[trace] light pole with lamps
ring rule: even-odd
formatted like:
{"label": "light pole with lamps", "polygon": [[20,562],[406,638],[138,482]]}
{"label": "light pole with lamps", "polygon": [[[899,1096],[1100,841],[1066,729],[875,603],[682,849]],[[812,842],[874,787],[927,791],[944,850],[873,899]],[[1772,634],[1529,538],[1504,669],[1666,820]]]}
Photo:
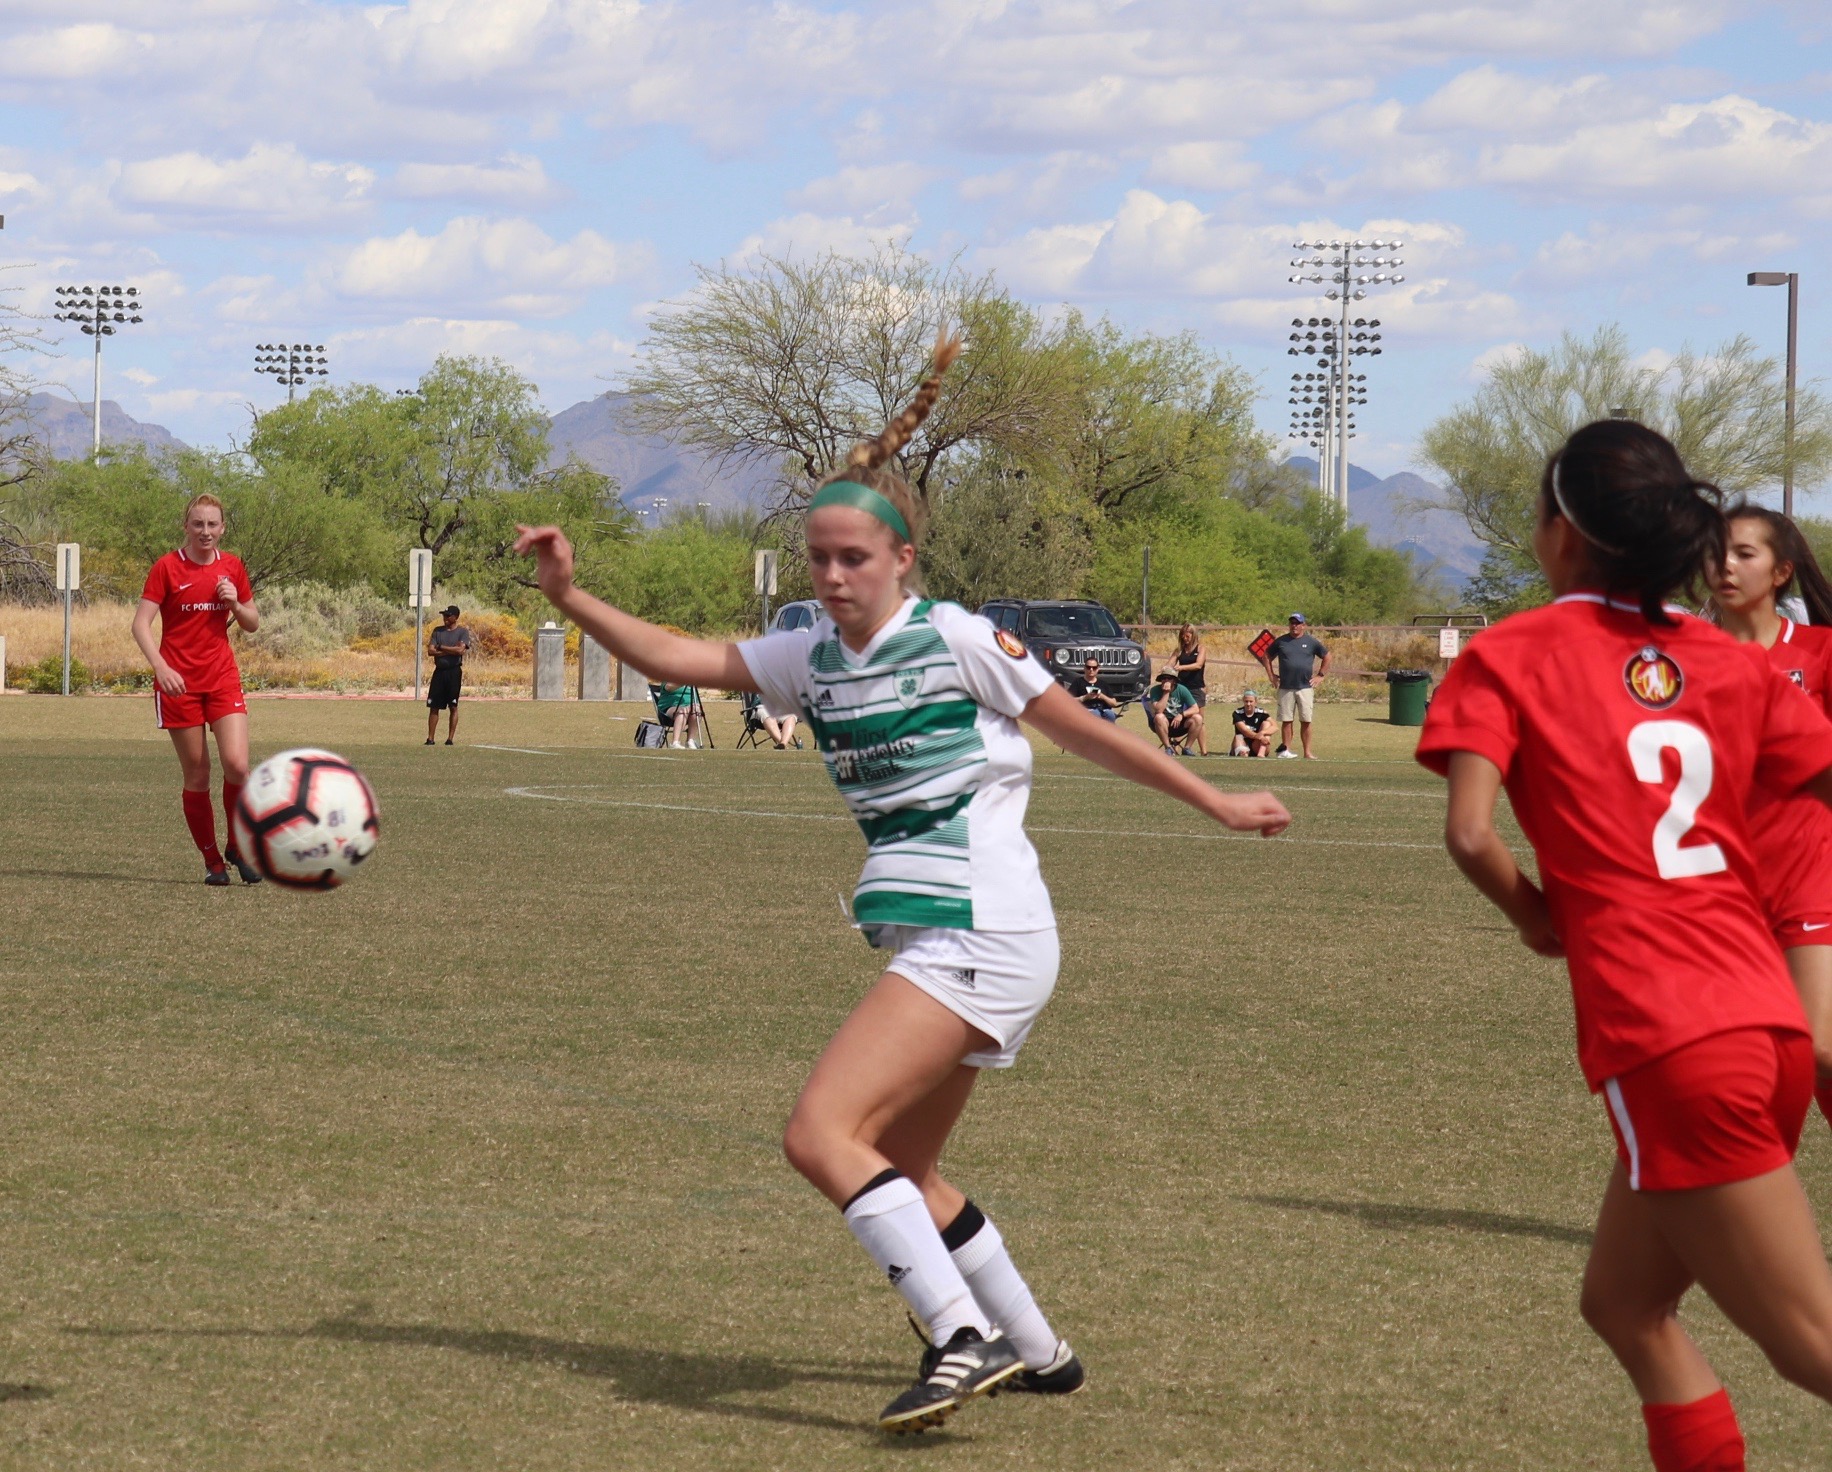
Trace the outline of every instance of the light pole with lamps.
{"label": "light pole with lamps", "polygon": [[324,376],[328,373],[323,344],[256,344],[255,369],[256,373],[272,375],[287,386],[289,403],[293,401],[295,386],[306,384],[310,376]]}
{"label": "light pole with lamps", "polygon": [[1798,272],[1750,272],[1746,278],[1749,286],[1786,286],[1788,290],[1788,327],[1787,332],[1785,438],[1784,459],[1783,513],[1791,518],[1793,514],[1794,445],[1797,361]]}
{"label": "light pole with lamps", "polygon": [[100,443],[102,338],[117,333],[118,327],[143,322],[139,313],[144,303],[136,288],[116,286],[85,286],[56,287],[56,308],[52,318],[79,325],[81,332],[94,338],[94,365],[92,419],[92,457],[99,460]]}

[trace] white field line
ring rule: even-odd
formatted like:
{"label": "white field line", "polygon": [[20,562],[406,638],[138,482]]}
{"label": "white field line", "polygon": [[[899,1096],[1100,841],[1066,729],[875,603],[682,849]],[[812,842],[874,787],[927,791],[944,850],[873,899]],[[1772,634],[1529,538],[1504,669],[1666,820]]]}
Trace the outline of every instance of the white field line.
{"label": "white field line", "polygon": [[485,743],[472,743],[474,749],[478,749],[547,756],[559,754],[549,751]]}
{"label": "white field line", "polygon": [[[670,803],[661,803],[564,795],[536,786],[504,788],[506,796],[609,807],[798,821],[852,823],[849,815],[782,812]],[[1026,824],[1028,832],[1080,836],[1167,839],[1205,841],[1235,839],[1255,840],[1259,835],[1222,830],[1204,833],[1124,829],[1069,828]],[[1300,845],[1440,851],[1441,844],[1391,841],[1288,837],[1262,841]],[[588,789],[596,784],[574,784],[575,789]]]}

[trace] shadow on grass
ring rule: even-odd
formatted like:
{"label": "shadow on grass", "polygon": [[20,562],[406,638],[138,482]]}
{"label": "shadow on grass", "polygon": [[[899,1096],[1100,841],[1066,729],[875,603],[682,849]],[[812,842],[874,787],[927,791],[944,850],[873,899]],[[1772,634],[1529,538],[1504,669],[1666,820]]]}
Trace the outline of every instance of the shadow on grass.
{"label": "shadow on grass", "polygon": [[869,1423],[863,1418],[845,1419],[789,1409],[726,1401],[725,1396],[776,1392],[803,1383],[851,1384],[860,1386],[901,1387],[910,1379],[887,1368],[848,1369],[816,1362],[775,1360],[753,1355],[691,1354],[664,1349],[567,1340],[511,1331],[465,1329],[426,1324],[390,1324],[371,1320],[356,1313],[320,1320],[305,1329],[176,1329],[70,1326],[64,1333],[101,1338],[169,1338],[319,1340],[376,1346],[451,1350],[492,1360],[541,1365],[613,1382],[619,1394],[629,1399],[686,1410],[859,1435]]}
{"label": "shadow on grass", "polygon": [[26,1383],[0,1383],[0,1403],[38,1401],[48,1399],[54,1394],[50,1389]]}
{"label": "shadow on grass", "polygon": [[156,878],[147,876],[101,872],[43,869],[0,869],[0,877],[50,879],[72,881],[164,886],[176,885],[190,887],[202,881]]}
{"label": "shadow on grass", "polygon": [[1529,1217],[1458,1209],[1444,1209],[1375,1202],[1336,1201],[1310,1198],[1254,1195],[1239,1198],[1253,1204],[1286,1210],[1302,1211],[1351,1217],[1373,1227],[1391,1230],[1437,1228],[1512,1236],[1533,1237],[1564,1244],[1590,1246],[1593,1232]]}

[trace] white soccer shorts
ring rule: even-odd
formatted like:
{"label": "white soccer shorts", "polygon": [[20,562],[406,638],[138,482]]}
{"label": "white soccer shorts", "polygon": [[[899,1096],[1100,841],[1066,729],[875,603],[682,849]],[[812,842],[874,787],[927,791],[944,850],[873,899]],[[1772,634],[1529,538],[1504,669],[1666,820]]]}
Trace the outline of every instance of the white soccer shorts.
{"label": "white soccer shorts", "polygon": [[899,926],[886,928],[885,940],[896,953],[884,969],[905,978],[967,1022],[992,1037],[999,1046],[967,1055],[962,1062],[978,1068],[1009,1068],[1054,990],[1061,961],[1057,929],[1025,932],[992,932]]}

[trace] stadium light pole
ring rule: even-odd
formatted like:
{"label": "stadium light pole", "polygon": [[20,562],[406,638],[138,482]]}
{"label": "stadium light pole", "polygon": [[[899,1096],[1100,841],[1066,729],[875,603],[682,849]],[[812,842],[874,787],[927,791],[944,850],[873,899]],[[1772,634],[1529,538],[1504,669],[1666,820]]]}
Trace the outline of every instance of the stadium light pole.
{"label": "stadium light pole", "polygon": [[1784,514],[1791,518],[1793,514],[1794,451],[1797,361],[1798,272],[1750,272],[1746,283],[1751,286],[1786,286],[1788,291],[1788,310],[1786,376],[1786,398],[1784,464]]}
{"label": "stadium light pole", "polygon": [[102,339],[125,326],[142,322],[140,311],[144,303],[136,288],[113,285],[95,286],[85,285],[56,287],[56,308],[53,319],[79,325],[81,332],[94,338],[94,362],[92,420],[92,458],[99,460],[100,443]]}
{"label": "stadium light pole", "polygon": [[[1287,278],[1290,282],[1326,285],[1325,299],[1341,304],[1335,319],[1312,323],[1330,328],[1327,342],[1313,348],[1294,347],[1291,352],[1309,351],[1318,356],[1333,355],[1335,362],[1335,392],[1331,418],[1334,432],[1334,499],[1346,514],[1348,507],[1348,431],[1351,361],[1359,353],[1378,353],[1379,335],[1363,329],[1379,326],[1378,321],[1349,320],[1350,302],[1364,300],[1367,286],[1400,283],[1406,278],[1390,270],[1405,263],[1396,253],[1404,244],[1397,240],[1339,240],[1294,242],[1294,250],[1317,253],[1293,259],[1289,264],[1300,272]],[[1304,339],[1307,343],[1319,336],[1313,332]],[[1358,274],[1373,268],[1373,275]]]}
{"label": "stadium light pole", "polygon": [[286,385],[288,402],[293,402],[295,386],[305,384],[311,376],[324,376],[328,374],[323,344],[278,343],[255,345],[255,372],[273,376]]}

